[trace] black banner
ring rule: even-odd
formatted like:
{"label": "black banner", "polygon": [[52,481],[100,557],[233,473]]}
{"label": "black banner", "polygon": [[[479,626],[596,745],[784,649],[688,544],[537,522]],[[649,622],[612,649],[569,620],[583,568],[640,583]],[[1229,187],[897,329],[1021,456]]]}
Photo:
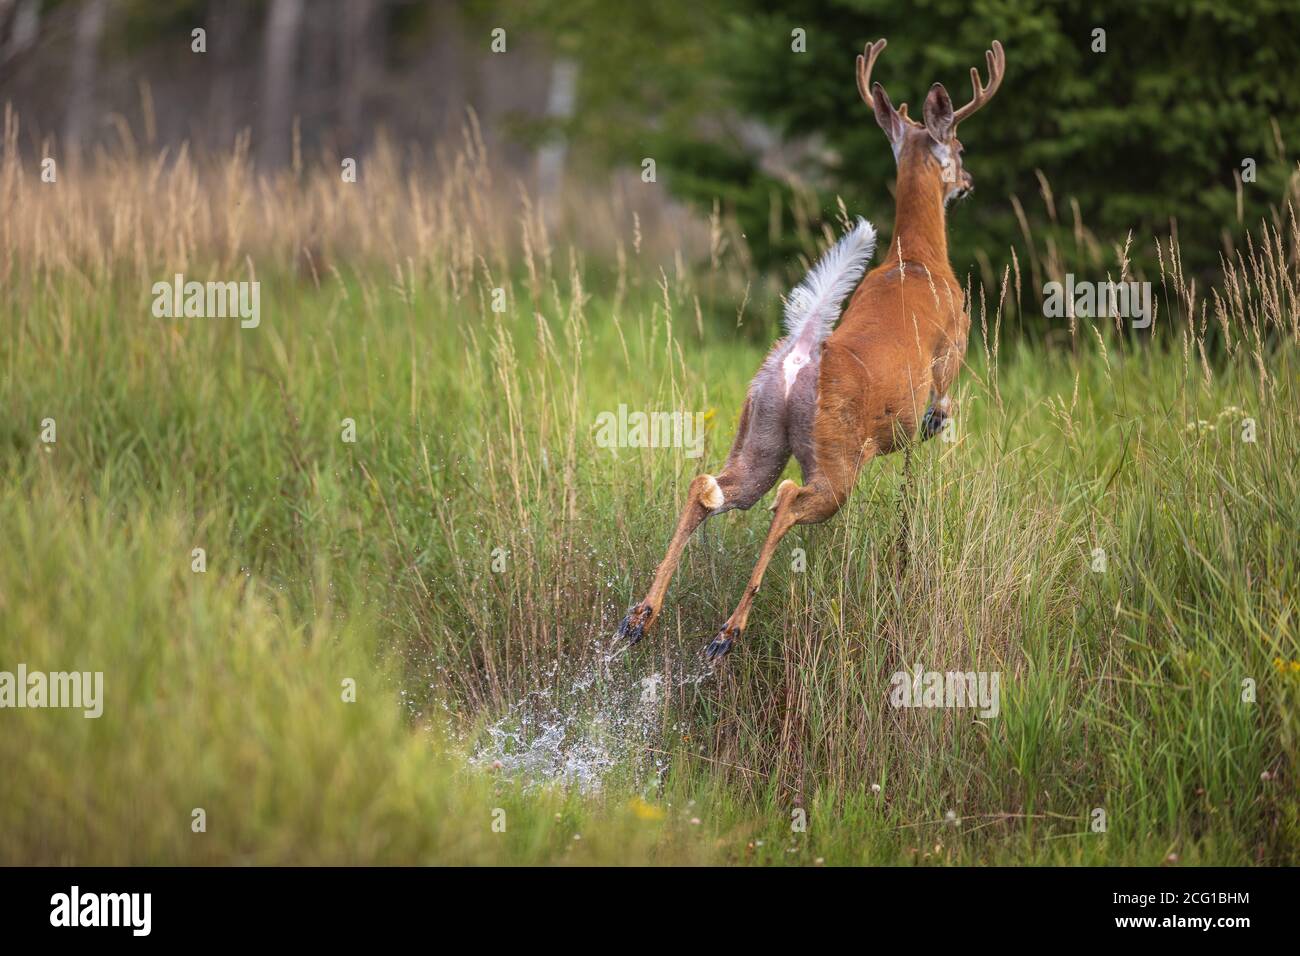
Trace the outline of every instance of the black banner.
{"label": "black banner", "polygon": [[582,938],[605,927],[626,932],[630,920],[668,918],[727,926],[727,933],[765,930],[783,912],[790,921],[786,929],[836,932],[839,920],[862,921],[910,935],[972,933],[980,940],[987,931],[1043,930],[1074,940],[1098,937],[1185,941],[1195,935],[1227,946],[1256,931],[1280,933],[1296,896],[1295,870],[1229,869],[843,869],[731,870],[443,869],[173,869],[46,868],[0,870],[0,915],[6,940],[77,935],[79,942],[152,940],[218,942],[285,938],[300,942],[373,941],[393,934],[436,941],[449,932],[483,933],[484,942],[496,946],[504,936],[540,942],[562,925],[579,923]]}

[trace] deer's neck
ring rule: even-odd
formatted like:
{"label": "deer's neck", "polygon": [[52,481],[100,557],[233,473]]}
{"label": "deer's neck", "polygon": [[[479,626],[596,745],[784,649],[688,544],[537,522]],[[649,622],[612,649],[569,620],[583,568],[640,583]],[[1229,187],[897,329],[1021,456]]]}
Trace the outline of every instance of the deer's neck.
{"label": "deer's neck", "polygon": [[923,264],[932,271],[950,271],[946,233],[946,226],[942,184],[937,177],[923,170],[900,168],[896,190],[896,210],[894,232],[887,261],[917,262]]}

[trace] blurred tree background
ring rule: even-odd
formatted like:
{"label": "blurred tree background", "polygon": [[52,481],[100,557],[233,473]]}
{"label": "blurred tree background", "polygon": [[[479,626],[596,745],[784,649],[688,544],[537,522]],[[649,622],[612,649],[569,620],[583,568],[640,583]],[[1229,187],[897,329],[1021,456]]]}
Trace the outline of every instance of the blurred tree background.
{"label": "blurred tree background", "polygon": [[[842,198],[849,213],[868,216],[887,234],[892,224],[893,159],[854,83],[854,58],[868,39],[890,39],[875,73],[894,99],[918,108],[931,82],[942,81],[959,104],[969,96],[969,72],[995,37],[1006,46],[1008,75],[995,103],[961,130],[976,195],[951,217],[952,258],[957,273],[996,282],[1013,248],[1034,279],[1043,258],[1076,263],[1087,248],[1097,269],[1114,269],[1130,232],[1135,269],[1154,270],[1157,236],[1177,236],[1188,272],[1211,278],[1222,254],[1235,254],[1262,218],[1281,219],[1300,179],[1287,148],[1300,141],[1300,0],[966,0],[658,0],[646,4],[584,0],[0,0],[0,96],[22,116],[24,149],[73,149],[121,138],[122,117],[157,147],[181,143],[226,149],[247,129],[260,169],[291,164],[295,148],[361,156],[381,129],[417,154],[458,142],[470,106],[494,155],[543,196],[566,182],[593,189],[653,157],[662,186],[707,217],[716,211],[737,224],[753,268],[787,280],[818,245]],[[504,52],[489,47],[496,28],[509,37]],[[191,50],[194,29],[206,31],[202,56]]]}
{"label": "blurred tree background", "polygon": [[[892,221],[893,157],[854,83],[854,58],[866,42],[884,36],[891,42],[874,71],[895,102],[908,101],[916,114],[931,83],[943,82],[958,105],[970,97],[969,67],[985,68],[983,53],[995,37],[1007,48],[1007,78],[994,104],[962,128],[967,168],[976,177],[976,198],[950,218],[953,258],[958,274],[1002,259],[1013,244],[1025,263],[1039,247],[1085,242],[1121,249],[1131,229],[1137,267],[1155,268],[1151,236],[1176,235],[1189,272],[1213,272],[1221,255],[1239,247],[1245,229],[1280,215],[1297,184],[1297,166],[1286,147],[1300,142],[1300,8],[1296,0],[1098,0],[1076,3],[1053,0],[728,0],[703,5],[680,0],[628,6],[583,0],[564,4],[523,3],[560,48],[583,64],[580,106],[568,127],[588,156],[613,164],[642,153],[655,157],[673,191],[707,208],[717,198],[739,219],[758,261],[771,266],[807,249],[803,222],[833,215],[836,197],[880,224]],[[1242,182],[1246,159],[1254,159],[1254,182]]]}

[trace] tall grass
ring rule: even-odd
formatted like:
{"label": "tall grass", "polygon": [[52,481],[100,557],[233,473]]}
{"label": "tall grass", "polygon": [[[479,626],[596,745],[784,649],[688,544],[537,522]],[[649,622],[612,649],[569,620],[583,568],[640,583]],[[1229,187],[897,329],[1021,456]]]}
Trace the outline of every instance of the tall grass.
{"label": "tall grass", "polygon": [[[1298,510],[1296,218],[1267,226],[1214,290],[1183,277],[1175,243],[1162,247],[1158,319],[1148,338],[1077,318],[1053,351],[1003,340],[1008,312],[1033,300],[1010,261],[993,287],[970,290],[979,336],[960,380],[957,436],[874,464],[833,522],[792,532],[773,563],[744,640],[721,673],[697,682],[695,657],[736,601],[768,525],[764,508],[713,520],[691,545],[653,638],[609,662],[610,634],[659,561],[690,479],[725,456],[746,385],[765,348],[748,333],[775,300],[745,272],[740,241],[723,222],[651,232],[631,201],[590,199],[547,211],[491,171],[473,134],[431,172],[389,149],[365,161],[360,184],[341,183],[333,156],[274,180],[258,176],[240,149],[225,159],[151,155],[133,143],[42,184],[17,151],[16,119],[8,118],[0,185],[4,332],[0,355],[0,666],[105,671],[106,713],[100,720],[33,710],[0,713],[0,858],[7,862],[434,861],[1296,863]],[[530,785],[465,761],[488,726],[530,693],[597,672],[625,682],[669,674],[652,734],[637,741],[657,770],[613,777],[598,795]],[[262,281],[263,324],[243,331],[236,320],[152,318],[149,287],[179,270],[188,278]],[[620,405],[707,414],[707,450],[597,448],[591,433],[597,413]],[[890,675],[915,669],[1001,672],[1001,713],[890,707]],[[191,833],[192,808],[208,809],[208,832]],[[358,680],[357,704],[340,700],[342,678]],[[208,572],[191,572],[193,548],[206,549]],[[38,439],[45,418],[58,423],[54,445]],[[497,807],[511,820],[504,834],[490,828]],[[790,830],[794,810],[808,813],[807,832]]]}

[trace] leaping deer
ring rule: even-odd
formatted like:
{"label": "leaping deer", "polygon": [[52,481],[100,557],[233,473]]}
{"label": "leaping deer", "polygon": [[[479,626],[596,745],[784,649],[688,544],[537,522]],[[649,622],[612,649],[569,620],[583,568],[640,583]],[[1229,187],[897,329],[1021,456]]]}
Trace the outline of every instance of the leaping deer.
{"label": "leaping deer", "polygon": [[971,69],[973,99],[956,112],[943,85],[935,82],[925,99],[922,124],[908,117],[906,103],[895,109],[881,84],[869,82],[874,63],[887,44],[884,39],[868,45],[857,59],[857,88],[890,142],[897,165],[895,229],[887,257],[861,281],[832,333],[840,303],[862,275],[874,249],[875,231],[863,220],[830,251],[789,298],[785,314],[787,334],[771,351],[750,385],[730,454],[719,475],[701,474],[692,481],[678,525],[645,599],[632,607],[617,631],[634,645],[656,621],[687,539],[706,518],[737,508],[748,509],[773,486],[793,452],[800,465],[805,484],[784,480],[777,489],[771,525],[747,586],[734,612],[704,651],[710,661],[721,659],[741,636],[766,569],[781,539],[794,525],[825,522],[846,503],[861,468],[873,457],[898,450],[920,434],[922,441],[938,433],[954,411],[949,394],[965,352],[971,318],[948,258],[945,216],[947,203],[972,191],[973,179],[964,169],[956,127],[983,107],[1000,88],[1006,58],[998,40],[986,54],[989,82],[985,86],[976,67]]}

